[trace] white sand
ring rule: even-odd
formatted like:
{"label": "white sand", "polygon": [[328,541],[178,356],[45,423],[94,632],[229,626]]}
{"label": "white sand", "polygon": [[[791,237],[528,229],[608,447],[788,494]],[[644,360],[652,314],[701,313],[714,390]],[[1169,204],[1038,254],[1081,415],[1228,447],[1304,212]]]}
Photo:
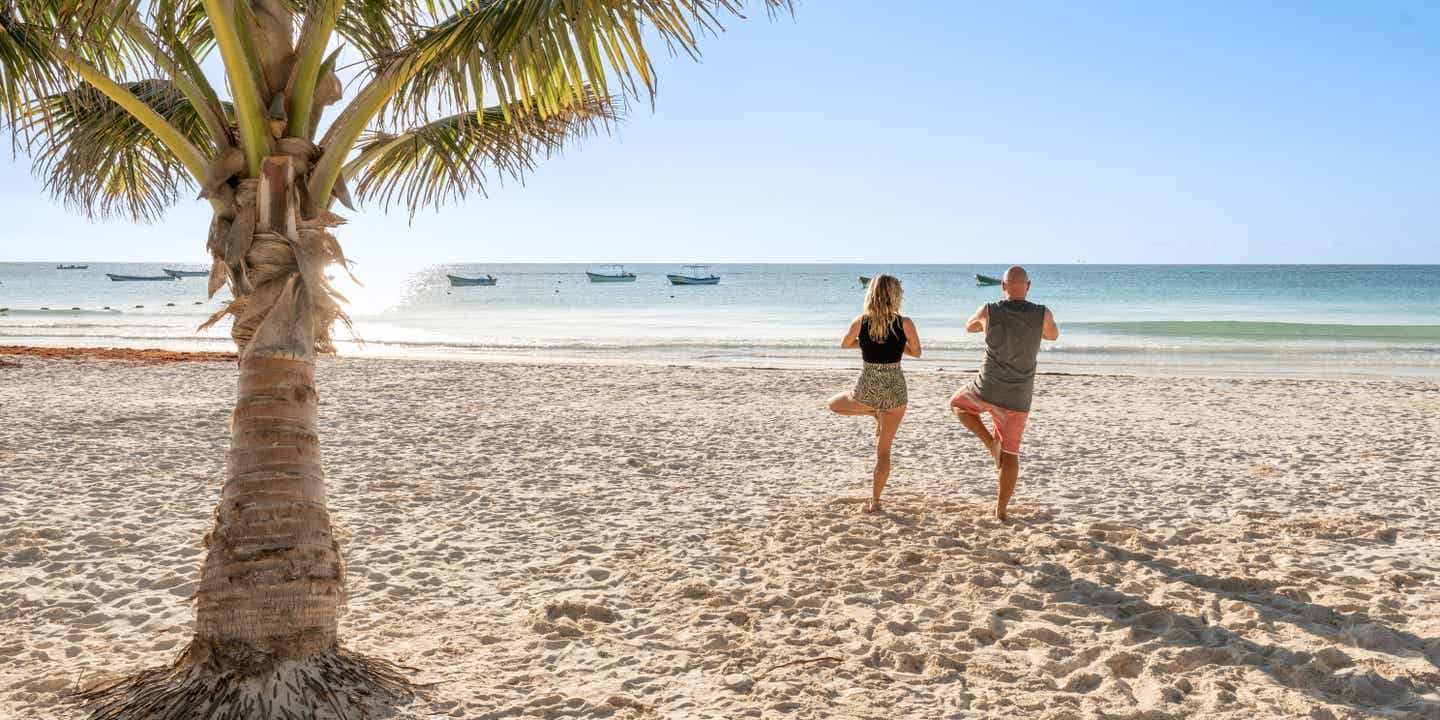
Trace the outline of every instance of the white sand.
{"label": "white sand", "polygon": [[[1440,718],[1440,385],[1046,376],[1030,422],[1012,528],[985,519],[995,492],[989,456],[943,410],[963,374],[912,375],[910,412],[900,431],[887,514],[864,516],[872,424],[826,413],[823,398],[850,385],[851,372],[563,366],[346,360],[321,364],[321,420],[333,509],[348,562],[351,596],[341,632],[351,647],[416,667],[433,696],[398,708],[399,717],[1224,718]],[[21,369],[0,369],[0,718],[76,717],[58,693],[83,679],[168,661],[190,635],[190,594],[221,477],[235,367],[215,363],[152,366],[19,358]]]}

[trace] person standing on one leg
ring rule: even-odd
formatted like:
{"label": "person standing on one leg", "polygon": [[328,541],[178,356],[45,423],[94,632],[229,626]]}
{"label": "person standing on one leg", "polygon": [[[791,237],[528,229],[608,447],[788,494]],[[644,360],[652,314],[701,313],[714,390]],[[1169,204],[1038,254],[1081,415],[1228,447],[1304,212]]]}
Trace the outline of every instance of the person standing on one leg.
{"label": "person standing on one leg", "polygon": [[[994,460],[998,471],[999,486],[995,518],[1007,521],[1007,508],[1017,482],[1019,470],[1019,448],[1031,405],[1038,352],[1042,340],[1057,340],[1060,334],[1050,309],[1026,300],[1031,284],[1024,267],[1014,266],[1007,270],[1001,285],[1005,300],[981,306],[967,322],[966,331],[972,333],[985,332],[985,359],[976,378],[952,397],[950,405],[960,422],[983,442]],[[994,429],[990,431],[980,416],[983,412],[991,415]]]}
{"label": "person standing on one leg", "polygon": [[908,395],[905,378],[901,369],[902,354],[917,358],[921,355],[920,341],[913,322],[900,314],[903,292],[899,280],[892,275],[880,274],[869,282],[862,314],[852,322],[841,342],[842,349],[860,347],[865,366],[853,390],[833,396],[828,402],[829,409],[841,415],[868,415],[876,418],[877,428],[876,462],[873,472],[871,501],[866,508],[867,513],[881,510],[880,497],[888,479],[892,443],[906,409]]}

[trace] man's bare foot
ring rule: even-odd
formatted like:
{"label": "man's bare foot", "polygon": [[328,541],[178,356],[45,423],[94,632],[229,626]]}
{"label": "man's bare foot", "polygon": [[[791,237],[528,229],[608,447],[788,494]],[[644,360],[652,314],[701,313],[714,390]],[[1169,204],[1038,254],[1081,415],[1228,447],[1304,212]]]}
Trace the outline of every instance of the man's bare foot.
{"label": "man's bare foot", "polygon": [[867,513],[873,513],[880,512],[882,508],[880,501],[877,499],[872,499],[865,504],[864,511]]}
{"label": "man's bare foot", "polygon": [[1002,512],[997,509],[993,514],[993,517],[998,521],[1003,524],[1009,524],[1009,519],[1008,514]]}

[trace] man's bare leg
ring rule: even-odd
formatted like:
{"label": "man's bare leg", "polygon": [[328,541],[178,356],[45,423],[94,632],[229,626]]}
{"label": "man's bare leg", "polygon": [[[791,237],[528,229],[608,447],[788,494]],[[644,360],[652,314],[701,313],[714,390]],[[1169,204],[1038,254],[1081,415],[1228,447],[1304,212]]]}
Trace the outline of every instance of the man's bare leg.
{"label": "man's bare leg", "polygon": [[993,436],[983,421],[978,415],[964,412],[955,407],[955,413],[961,424],[981,440],[999,468],[1000,461],[999,443]]}
{"label": "man's bare leg", "polygon": [[999,489],[995,517],[1002,522],[1008,521],[1007,507],[1012,496],[1018,480],[1019,464],[1019,456],[1008,452],[1001,452],[999,462]]}

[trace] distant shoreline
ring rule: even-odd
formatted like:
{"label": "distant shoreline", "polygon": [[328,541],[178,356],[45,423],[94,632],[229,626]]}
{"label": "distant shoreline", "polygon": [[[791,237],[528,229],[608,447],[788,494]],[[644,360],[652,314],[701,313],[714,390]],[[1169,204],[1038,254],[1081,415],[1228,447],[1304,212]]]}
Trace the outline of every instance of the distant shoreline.
{"label": "distant shoreline", "polygon": [[[964,320],[974,308],[999,296],[998,288],[977,286],[974,275],[1001,272],[1002,265],[716,265],[719,285],[679,288],[668,282],[664,265],[630,265],[638,279],[622,284],[589,282],[584,264],[486,264],[374,268],[361,274],[365,286],[343,286],[357,338],[340,331],[338,349],[346,356],[538,363],[670,366],[855,368],[859,358],[838,348],[836,334],[854,315],[865,290],[858,278],[883,270],[900,274],[905,288],[905,313],[917,323],[924,348],[923,359],[906,367],[918,373],[974,368],[984,354],[982,338],[964,332]],[[1041,348],[1040,367],[1045,372],[1153,377],[1248,377],[1433,381],[1440,378],[1440,266],[1158,266],[1106,266],[1087,264],[1035,266],[1035,300],[1055,309],[1062,338]],[[57,271],[40,264],[0,264],[0,344],[42,347],[110,347],[231,352],[227,321],[198,333],[196,329],[224,305],[221,297],[208,297],[204,281],[110,283],[101,271],[141,275],[158,273],[157,266],[91,264],[92,272]],[[497,286],[452,288],[447,274],[496,276]]]}

